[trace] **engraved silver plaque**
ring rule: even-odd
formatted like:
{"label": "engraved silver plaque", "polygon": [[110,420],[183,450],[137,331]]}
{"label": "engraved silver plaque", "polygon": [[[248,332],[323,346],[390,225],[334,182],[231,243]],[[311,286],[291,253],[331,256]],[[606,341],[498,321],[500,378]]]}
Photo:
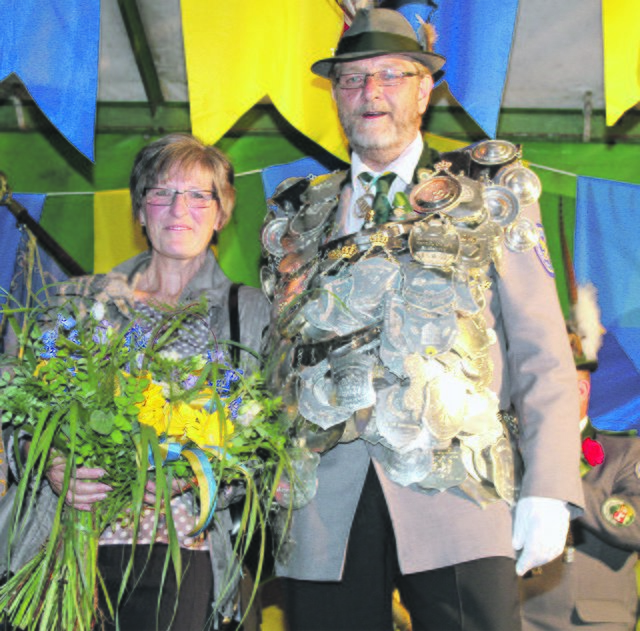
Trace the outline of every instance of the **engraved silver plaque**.
{"label": "engraved silver plaque", "polygon": [[359,352],[350,352],[344,349],[340,349],[330,354],[329,359],[329,365],[334,387],[336,405],[353,411],[371,406],[376,402],[376,395],[373,385],[373,368],[376,360],[373,356]]}
{"label": "engraved silver plaque", "polygon": [[463,462],[459,445],[453,445],[447,449],[441,450],[434,450],[431,471],[423,478],[418,482],[418,486],[427,489],[435,489],[442,491],[460,484],[466,479],[467,473]]}
{"label": "engraved silver plaque", "polygon": [[420,214],[424,214],[436,212],[444,212],[456,206],[459,202],[462,192],[462,187],[459,181],[453,176],[446,174],[437,174],[417,184],[410,192],[409,199],[411,206],[416,213]]}
{"label": "engraved silver plaque", "polygon": [[261,238],[262,244],[265,250],[270,254],[277,257],[282,257],[286,252],[282,245],[281,241],[288,228],[288,219],[283,217],[279,218],[276,218],[265,225],[262,231]]}
{"label": "engraved silver plaque", "polygon": [[507,141],[490,139],[480,142],[474,146],[471,151],[471,155],[474,161],[483,165],[496,165],[505,163],[515,158],[518,154],[518,148],[513,144]]}
{"label": "engraved silver plaque", "polygon": [[509,188],[516,196],[523,207],[528,205],[538,200],[542,190],[541,182],[537,175],[530,169],[518,162],[508,165],[499,170],[494,179],[497,184]]}
{"label": "engraved silver plaque", "polygon": [[408,241],[410,251],[413,259],[426,266],[447,268],[452,266],[458,257],[460,250],[460,237],[447,218],[438,215],[434,215],[424,220],[415,224],[410,233]]}
{"label": "engraved silver plaque", "polygon": [[531,220],[525,217],[520,217],[505,229],[505,237],[504,241],[507,248],[512,251],[517,252],[523,252],[533,248],[538,243],[539,235],[535,225]]}
{"label": "engraved silver plaque", "polygon": [[484,197],[489,219],[502,227],[505,227],[514,221],[518,216],[520,209],[520,205],[517,197],[510,189],[503,186],[486,186],[484,192]]}

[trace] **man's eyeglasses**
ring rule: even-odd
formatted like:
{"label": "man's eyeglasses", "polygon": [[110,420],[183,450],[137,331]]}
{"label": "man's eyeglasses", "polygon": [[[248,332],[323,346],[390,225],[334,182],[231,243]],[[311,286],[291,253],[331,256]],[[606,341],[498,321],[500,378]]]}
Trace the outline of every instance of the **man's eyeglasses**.
{"label": "man's eyeglasses", "polygon": [[214,191],[198,190],[189,190],[181,191],[173,189],[153,187],[145,189],[145,194],[147,202],[153,205],[162,206],[168,206],[172,205],[175,199],[176,195],[183,195],[188,207],[193,208],[204,208],[209,206],[214,199],[217,199],[217,195]]}
{"label": "man's eyeglasses", "polygon": [[384,69],[373,73],[358,73],[342,74],[336,77],[336,85],[342,89],[360,89],[364,87],[369,77],[373,79],[376,84],[384,86],[392,86],[400,84],[406,77],[418,76],[418,72],[409,72],[392,69]]}

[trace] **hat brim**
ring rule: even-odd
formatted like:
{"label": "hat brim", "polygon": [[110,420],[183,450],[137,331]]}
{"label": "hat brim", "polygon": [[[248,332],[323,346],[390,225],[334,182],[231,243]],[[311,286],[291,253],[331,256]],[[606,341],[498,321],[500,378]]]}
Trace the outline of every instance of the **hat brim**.
{"label": "hat brim", "polygon": [[382,56],[397,56],[408,57],[424,66],[429,70],[430,74],[434,75],[439,72],[445,63],[445,58],[437,53],[417,52],[405,51],[393,52],[386,50],[371,50],[373,51],[345,53],[328,58],[322,59],[314,63],[311,67],[311,71],[315,74],[325,78],[329,78],[333,66],[338,63],[354,61]]}

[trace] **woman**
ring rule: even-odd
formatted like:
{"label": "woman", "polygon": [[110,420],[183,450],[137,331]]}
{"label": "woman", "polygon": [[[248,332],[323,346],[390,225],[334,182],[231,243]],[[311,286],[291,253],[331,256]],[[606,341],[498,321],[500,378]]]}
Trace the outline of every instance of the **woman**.
{"label": "woman", "polygon": [[[97,300],[105,305],[105,318],[115,327],[128,325],[134,316],[142,315],[151,328],[176,309],[206,300],[209,320],[194,317],[188,320],[166,347],[184,357],[204,352],[212,331],[217,340],[230,340],[236,327],[229,324],[234,319],[239,325],[239,342],[246,347],[259,350],[263,330],[269,319],[269,304],[258,289],[242,286],[236,296],[232,283],[222,271],[209,247],[214,236],[229,221],[235,200],[232,165],[218,150],[187,134],[171,134],[144,147],[136,157],[129,181],[134,218],[145,230],[151,249],[118,266],[109,274],[83,277],[65,285],[61,291],[64,297],[87,309]],[[185,571],[174,620],[175,584],[164,586],[158,628],[185,631],[209,628],[215,584],[211,568],[221,567],[219,554],[230,550],[226,540],[231,523],[226,511],[218,511],[216,534],[194,540],[186,536],[195,521],[178,487],[171,506],[179,537]],[[166,532],[160,528],[147,562],[150,541],[144,537],[146,521],[153,519],[149,513],[141,525],[136,552],[136,587],[132,597],[124,598],[120,614],[120,627],[123,631],[155,628],[154,620],[166,552]],[[131,532],[125,529],[104,532],[100,540],[99,567],[108,588],[112,602],[116,602],[124,567],[131,553]],[[107,496],[111,488],[100,481],[105,471],[79,467],[74,485],[67,494],[66,502],[80,510],[91,510],[93,504]],[[61,492],[65,463],[58,459],[49,469],[47,477],[54,492]],[[153,505],[155,486],[149,482],[144,501]],[[250,368],[251,355],[242,350],[240,361]],[[215,550],[215,560],[210,557],[210,550]],[[174,578],[169,571],[166,581]]]}

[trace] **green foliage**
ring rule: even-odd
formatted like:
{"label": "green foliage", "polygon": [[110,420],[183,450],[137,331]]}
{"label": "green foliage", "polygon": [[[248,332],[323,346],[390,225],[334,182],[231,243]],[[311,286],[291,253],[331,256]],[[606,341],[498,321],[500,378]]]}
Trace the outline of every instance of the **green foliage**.
{"label": "green foliage", "polygon": [[[46,482],[45,475],[54,457],[65,459],[64,481],[51,533],[44,549],[0,586],[0,611],[12,625],[29,630],[57,629],[90,631],[104,615],[114,617],[118,604],[107,601],[107,612],[96,611],[96,593],[102,583],[96,564],[99,536],[118,522],[131,529],[134,543],[137,539],[147,483],[152,480],[156,487],[152,541],[158,531],[160,515],[165,517],[169,539],[165,571],[175,571],[179,583],[182,572],[178,537],[171,513],[162,507],[170,505],[174,479],[191,484],[196,474],[186,459],[165,460],[164,442],[178,442],[182,449],[205,451],[218,487],[240,481],[246,490],[244,513],[235,552],[242,558],[254,534],[260,537],[264,554],[266,523],[283,470],[292,470],[287,453],[289,440],[287,428],[278,422],[280,399],[270,396],[259,373],[246,376],[224,364],[221,355],[208,362],[201,356],[178,358],[162,349],[180,330],[187,316],[198,315],[200,307],[172,314],[145,338],[134,324],[121,331],[94,314],[81,318],[72,310],[33,309],[20,330],[20,352],[17,358],[1,358],[4,367],[0,379],[0,406],[3,426],[11,426],[16,440],[30,443],[26,459],[16,450],[21,471],[10,538],[13,542],[23,514],[35,510],[36,491]],[[171,428],[182,405],[201,420],[229,419],[234,402],[239,408],[231,430],[216,447],[199,444],[186,433],[172,435]],[[88,512],[76,509],[64,502],[80,467],[102,468],[106,473],[100,480],[113,489]],[[205,516],[214,504],[204,505],[203,479],[192,488]],[[156,425],[145,422],[141,411],[146,406],[156,413]],[[148,392],[153,386],[163,394],[154,409]],[[132,559],[124,570],[120,599],[132,570]]]}

